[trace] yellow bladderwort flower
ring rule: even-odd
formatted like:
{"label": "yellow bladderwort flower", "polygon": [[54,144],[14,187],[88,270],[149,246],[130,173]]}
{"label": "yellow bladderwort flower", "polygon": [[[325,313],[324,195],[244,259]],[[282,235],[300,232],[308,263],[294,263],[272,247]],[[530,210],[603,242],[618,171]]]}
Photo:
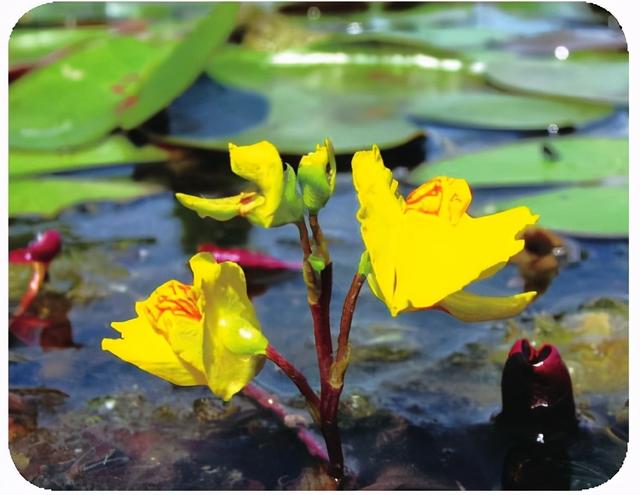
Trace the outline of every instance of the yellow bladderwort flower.
{"label": "yellow bladderwort flower", "polygon": [[247,297],[244,273],[238,265],[231,262],[217,263],[209,253],[199,253],[191,258],[190,265],[194,275],[193,286],[172,280],[160,286],[144,301],[136,303],[137,318],[111,324],[121,335],[119,339],[103,339],[101,348],[146,371],[177,385],[207,385],[214,394],[227,401],[249,383],[262,367],[268,342],[262,333],[253,306]]}
{"label": "yellow bladderwort flower", "polygon": [[297,187],[295,172],[289,164],[284,165],[276,148],[269,142],[264,141],[248,146],[239,146],[229,143],[231,170],[239,176],[254,183],[259,191],[253,192],[244,192],[231,197],[209,199],[180,193],[176,194],[176,198],[186,207],[195,211],[202,217],[210,217],[220,221],[226,221],[237,216],[242,216],[258,226],[269,228],[299,221],[303,215],[303,202]]}
{"label": "yellow bladderwort flower", "polygon": [[505,297],[485,297],[461,290],[473,281],[489,277],[503,267],[510,257],[521,250],[525,244],[518,236],[526,226],[535,223],[538,218],[525,207],[515,208],[495,214],[476,218],[469,216],[466,212],[472,198],[468,184],[464,180],[445,177],[436,177],[417,188],[405,199],[397,193],[398,184],[384,165],[378,148],[374,146],[372,150],[357,152],[352,159],[353,179],[360,206],[357,217],[361,225],[361,233],[369,258],[361,263],[361,269],[368,269],[368,281],[372,290],[387,306],[393,317],[400,312],[434,308],[441,309],[464,321],[480,321],[511,317],[523,310],[535,298],[536,292],[527,292]]}
{"label": "yellow bladderwort flower", "polygon": [[326,139],[323,145],[317,145],[316,151],[305,155],[301,158],[298,169],[298,178],[302,188],[302,195],[304,204],[312,214],[316,214],[327,202],[332,195],[335,189],[336,179],[336,165],[334,149],[330,140]]}

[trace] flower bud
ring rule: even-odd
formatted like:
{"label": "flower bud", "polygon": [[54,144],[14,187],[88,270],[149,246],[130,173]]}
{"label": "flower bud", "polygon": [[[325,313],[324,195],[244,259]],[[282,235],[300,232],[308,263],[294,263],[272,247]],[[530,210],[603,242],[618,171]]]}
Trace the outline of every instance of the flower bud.
{"label": "flower bud", "polygon": [[571,429],[577,425],[571,378],[567,369],[556,347],[545,343],[538,351],[532,347],[527,339],[519,339],[511,349],[503,370],[502,379],[502,412],[499,417],[501,421],[525,427],[531,426],[561,430]]}
{"label": "flower bud", "polygon": [[12,263],[27,263],[36,262],[49,263],[61,252],[62,242],[59,232],[55,230],[48,230],[37,235],[36,239],[30,242],[27,247],[13,250],[9,252],[9,261]]}
{"label": "flower bud", "polygon": [[317,145],[316,151],[303,156],[300,161],[298,171],[298,176],[302,189],[302,194],[305,207],[313,214],[316,214],[327,202],[334,192],[336,179],[336,164],[334,152],[332,144],[330,140],[326,139],[324,145]]}

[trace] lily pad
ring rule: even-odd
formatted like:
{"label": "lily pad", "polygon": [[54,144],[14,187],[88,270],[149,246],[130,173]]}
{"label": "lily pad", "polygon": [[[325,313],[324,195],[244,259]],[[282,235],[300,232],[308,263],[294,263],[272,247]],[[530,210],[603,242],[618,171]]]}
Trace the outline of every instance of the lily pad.
{"label": "lily pad", "polygon": [[534,212],[540,215],[539,224],[544,227],[578,237],[619,238],[624,238],[628,236],[629,223],[629,199],[628,184],[615,186],[581,187],[565,188],[539,194],[520,197],[516,199],[486,206],[485,213],[503,210],[522,205],[526,205]]}
{"label": "lily pad", "polygon": [[615,55],[611,60],[559,60],[555,58],[541,59],[508,58],[491,62],[487,65],[486,74],[488,82],[499,87],[525,93],[556,96],[623,105],[627,105],[629,89],[628,62]]}
{"label": "lily pad", "polygon": [[436,123],[455,126],[485,129],[497,129],[527,131],[546,130],[552,125],[560,128],[579,127],[595,120],[602,119],[612,112],[612,107],[608,105],[584,102],[578,102],[543,98],[530,96],[483,92],[452,92],[447,94],[429,95],[417,100],[410,111],[413,116],[419,119]]}
{"label": "lily pad", "polygon": [[9,157],[9,176],[13,177],[34,174],[67,171],[101,166],[137,163],[158,162],[166,160],[169,154],[166,150],[152,145],[137,147],[122,135],[111,136],[95,145],[66,152],[27,151],[23,150],[10,150]]}
{"label": "lily pad", "polygon": [[430,178],[441,175],[463,177],[474,187],[522,186],[555,183],[566,183],[598,180],[607,177],[628,175],[629,149],[628,139],[614,139],[587,137],[556,137],[549,139],[529,139],[515,143],[464,154],[432,163],[423,163],[412,171],[408,179],[411,184],[421,184]]}
{"label": "lily pad", "polygon": [[350,92],[375,95],[385,100],[405,101],[420,94],[466,89],[483,85],[483,81],[469,72],[465,61],[448,51],[433,47],[425,52],[426,45],[391,34],[373,34],[351,37],[338,36],[311,45],[308,49],[268,52],[249,49],[239,46],[230,46],[216,52],[206,73],[219,82],[266,92],[282,84],[295,85],[313,92]]}
{"label": "lily pad", "polygon": [[234,3],[219,3],[212,8],[211,12],[200,21],[193,29],[162,61],[154,70],[146,73],[147,77],[141,80],[139,89],[136,95],[135,103],[125,108],[120,117],[121,126],[125,129],[131,129],[137,126],[166,106],[177,96],[193,83],[204,68],[214,48],[226,40],[234,26],[238,5]]}
{"label": "lily pad", "polygon": [[232,28],[236,5],[220,3],[180,42],[159,37],[144,41],[138,38],[115,35],[92,43],[85,48],[23,77],[11,86],[9,99],[10,113],[10,147],[38,150],[55,150],[85,145],[96,141],[118,126],[132,128],[153,115],[182,92],[202,70],[213,47],[223,41]]}
{"label": "lily pad", "polygon": [[156,193],[158,189],[147,184],[137,183],[126,181],[109,181],[35,178],[36,179],[18,179],[10,181],[9,190],[9,217],[25,215],[46,216],[50,217],[55,215],[62,209],[76,204],[97,201],[125,201]]}
{"label": "lily pad", "polygon": [[[247,93],[239,96],[231,91],[221,90],[218,99],[203,100],[197,113],[185,114],[175,105],[169,108],[170,119],[180,113],[187,123],[172,123],[185,132],[156,137],[171,144],[217,150],[227,152],[229,141],[242,146],[264,140],[272,142],[283,154],[298,155],[310,152],[325,136],[332,139],[337,154],[352,153],[360,149],[370,148],[372,143],[376,143],[382,148],[395,147],[422,135],[422,131],[397,114],[393,106],[379,101],[375,97],[362,95],[342,95],[338,93],[311,93],[298,87],[282,84],[268,93],[268,112],[265,118],[256,123],[251,114],[252,108],[246,106],[258,102],[263,105],[260,95]],[[251,123],[249,128],[236,132],[228,131],[225,114],[220,112],[220,108],[228,108],[231,115],[237,112],[246,117],[243,121]],[[232,108],[224,101],[232,97],[239,107]],[[232,127],[244,124],[235,117],[230,120]],[[205,82],[198,85],[197,91],[206,91]],[[208,81],[214,88],[215,82]]]}
{"label": "lily pad", "polygon": [[35,63],[54,52],[75,47],[83,43],[105,35],[107,31],[102,27],[81,27],[77,28],[62,28],[14,29],[9,40],[9,62],[11,67],[18,65]]}
{"label": "lily pad", "polygon": [[114,37],[97,40],[84,48],[45,67],[27,74],[10,86],[9,95],[9,147],[36,150],[55,150],[84,145],[99,140],[118,125],[120,115],[124,107],[131,104],[138,90],[141,74],[147,71],[164,56],[173,44],[157,42],[153,44],[131,37]]}

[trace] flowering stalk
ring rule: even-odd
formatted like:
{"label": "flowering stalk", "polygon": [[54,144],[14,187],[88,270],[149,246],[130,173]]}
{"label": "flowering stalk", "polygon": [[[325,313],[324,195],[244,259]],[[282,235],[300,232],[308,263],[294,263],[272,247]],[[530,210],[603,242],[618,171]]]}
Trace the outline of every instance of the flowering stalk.
{"label": "flowering stalk", "polygon": [[45,280],[49,263],[41,262],[32,262],[33,272],[26,292],[24,293],[16,310],[10,319],[9,328],[11,328],[15,322],[25,314],[37,296]]}
{"label": "flowering stalk", "polygon": [[305,446],[310,454],[326,462],[330,461],[329,460],[325,449],[313,433],[302,425],[298,424],[291,424],[291,415],[276,397],[257,385],[250,383],[242,389],[242,394],[256,402],[260,406],[272,412],[281,419],[284,424],[296,430],[296,434],[298,438]]}

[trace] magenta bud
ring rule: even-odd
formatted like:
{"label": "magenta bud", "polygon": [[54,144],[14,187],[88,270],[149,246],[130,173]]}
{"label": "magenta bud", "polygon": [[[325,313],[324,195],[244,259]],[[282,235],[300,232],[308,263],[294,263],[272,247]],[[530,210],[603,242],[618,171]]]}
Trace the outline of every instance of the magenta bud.
{"label": "magenta bud", "polygon": [[576,416],[571,377],[556,347],[545,343],[537,350],[531,346],[527,339],[520,339],[512,346],[503,370],[502,379],[502,412],[499,417],[500,420],[525,426],[542,426],[564,429],[576,426]]}
{"label": "magenta bud", "polygon": [[219,263],[227,261],[235,262],[245,269],[270,270],[298,270],[302,268],[302,263],[282,260],[266,254],[257,252],[250,251],[240,248],[222,248],[210,243],[206,243],[198,246],[198,252],[210,252]]}
{"label": "magenta bud", "polygon": [[54,230],[48,230],[42,233],[39,233],[35,239],[29,243],[27,247],[13,250],[9,252],[9,263],[26,263],[37,262],[50,263],[59,253],[62,246],[62,240],[58,231]]}

